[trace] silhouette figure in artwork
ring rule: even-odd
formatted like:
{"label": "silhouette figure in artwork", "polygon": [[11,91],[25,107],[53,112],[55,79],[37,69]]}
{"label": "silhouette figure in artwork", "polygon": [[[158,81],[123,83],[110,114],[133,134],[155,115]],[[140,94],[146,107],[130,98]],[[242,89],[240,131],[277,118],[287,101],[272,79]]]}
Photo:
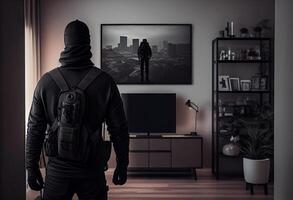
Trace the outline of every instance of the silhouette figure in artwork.
{"label": "silhouette figure in artwork", "polygon": [[227,85],[223,77],[220,82],[222,88],[227,88]]}
{"label": "silhouette figure in artwork", "polygon": [[138,49],[138,57],[140,62],[141,76],[141,82],[144,82],[144,71],[145,73],[145,81],[148,82],[149,82],[149,60],[150,60],[152,56],[152,52],[149,44],[146,39],[143,39],[143,40],[140,45]]}

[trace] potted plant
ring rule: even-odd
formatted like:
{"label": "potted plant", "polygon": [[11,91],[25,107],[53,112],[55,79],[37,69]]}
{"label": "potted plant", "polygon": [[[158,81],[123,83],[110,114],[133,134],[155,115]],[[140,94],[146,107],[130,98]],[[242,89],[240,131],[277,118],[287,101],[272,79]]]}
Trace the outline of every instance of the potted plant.
{"label": "potted plant", "polygon": [[247,184],[247,190],[249,185],[253,195],[253,185],[257,184],[261,184],[265,186],[265,192],[267,195],[267,184],[269,180],[270,166],[270,160],[273,156],[273,114],[270,106],[262,106],[257,112],[255,118],[251,121],[246,121],[242,120],[244,127],[244,134],[241,135],[241,152],[243,156],[243,165],[244,177]]}

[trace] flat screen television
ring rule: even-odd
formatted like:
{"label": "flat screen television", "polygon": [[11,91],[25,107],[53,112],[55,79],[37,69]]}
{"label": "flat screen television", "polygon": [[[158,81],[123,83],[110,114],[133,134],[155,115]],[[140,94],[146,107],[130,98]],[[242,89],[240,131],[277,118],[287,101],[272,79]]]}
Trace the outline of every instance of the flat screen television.
{"label": "flat screen television", "polygon": [[129,127],[129,132],[132,133],[172,133],[176,132],[176,94],[172,93],[128,93],[126,94],[122,94],[122,97],[127,118]]}

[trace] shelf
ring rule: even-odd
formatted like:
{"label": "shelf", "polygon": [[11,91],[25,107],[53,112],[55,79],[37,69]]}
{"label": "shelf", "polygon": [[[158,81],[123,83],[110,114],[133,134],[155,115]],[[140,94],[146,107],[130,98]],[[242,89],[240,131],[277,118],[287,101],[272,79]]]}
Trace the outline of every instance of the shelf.
{"label": "shelf", "polygon": [[242,38],[238,37],[226,38],[219,37],[214,40],[214,41],[218,40],[219,41],[258,41],[269,40],[272,38],[265,38],[267,37],[259,38],[260,37],[256,38]]}
{"label": "shelf", "polygon": [[221,153],[217,156],[219,156],[219,158],[229,159],[233,159],[237,160],[242,159],[241,155],[235,156],[227,156]]}
{"label": "shelf", "polygon": [[[244,115],[237,115],[237,117],[245,120],[252,119],[256,118],[255,117],[255,116],[250,115],[252,116]],[[229,119],[235,117],[235,115],[231,116],[218,116],[219,121],[221,119],[226,120],[224,119]]]}
{"label": "shelf", "polygon": [[261,91],[214,91],[215,93],[219,92],[217,93],[233,94],[245,93],[246,94],[253,93],[251,94],[255,93],[259,94],[264,93],[271,93],[271,91],[269,90],[265,90]]}
{"label": "shelf", "polygon": [[232,118],[236,116],[233,115],[231,116],[218,116],[219,120],[220,118],[227,119]]}
{"label": "shelf", "polygon": [[257,63],[268,63],[271,61],[267,60],[218,60],[214,62],[217,63],[252,63],[250,64]]}

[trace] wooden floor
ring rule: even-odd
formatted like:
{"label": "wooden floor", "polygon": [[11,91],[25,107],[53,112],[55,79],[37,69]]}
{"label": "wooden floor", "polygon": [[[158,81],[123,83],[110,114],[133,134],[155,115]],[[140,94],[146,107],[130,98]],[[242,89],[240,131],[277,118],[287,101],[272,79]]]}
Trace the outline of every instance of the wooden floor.
{"label": "wooden floor", "polygon": [[[176,200],[188,200],[192,199],[197,200],[248,200],[252,199],[265,200],[273,199],[273,184],[269,184],[269,195],[264,195],[263,186],[255,186],[255,195],[250,195],[250,192],[245,190],[245,185],[243,181],[238,179],[224,180],[216,180],[212,175],[210,169],[202,169],[198,171],[198,179],[196,182],[192,177],[184,176],[144,176],[130,176],[126,185],[122,186],[114,186],[111,182],[113,170],[109,170],[107,173],[107,178],[110,189],[108,197],[109,200]],[[27,200],[33,200],[37,193],[29,191],[27,196]]]}

